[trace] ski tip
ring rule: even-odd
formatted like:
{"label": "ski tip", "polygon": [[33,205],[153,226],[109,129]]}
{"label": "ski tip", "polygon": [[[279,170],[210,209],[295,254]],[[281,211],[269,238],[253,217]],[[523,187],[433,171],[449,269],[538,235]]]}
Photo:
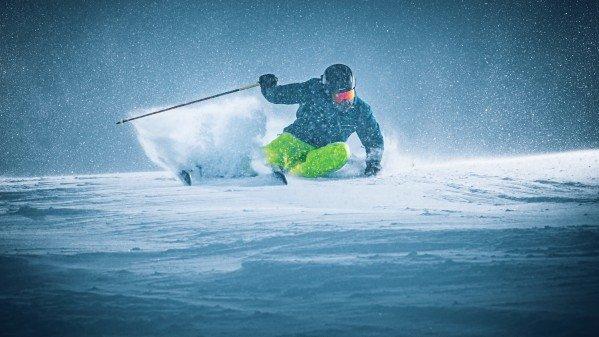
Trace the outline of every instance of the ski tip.
{"label": "ski tip", "polygon": [[181,170],[178,174],[178,178],[187,186],[191,186],[192,184],[190,173],[184,170]]}
{"label": "ski tip", "polygon": [[273,171],[273,176],[278,180],[285,185],[288,185],[288,182],[286,176],[281,172],[275,171],[274,173]]}

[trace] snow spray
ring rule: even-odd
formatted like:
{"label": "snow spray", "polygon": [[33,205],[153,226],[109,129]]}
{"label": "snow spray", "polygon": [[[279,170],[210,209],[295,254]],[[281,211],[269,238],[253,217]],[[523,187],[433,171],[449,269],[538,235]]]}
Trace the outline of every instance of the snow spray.
{"label": "snow spray", "polygon": [[260,155],[260,149],[266,130],[266,116],[260,100],[255,97],[247,96],[232,98],[215,102],[181,108],[161,115],[139,120],[134,122],[137,138],[149,159],[160,167],[175,173],[181,170],[192,170],[192,174],[204,177],[239,177],[255,175],[252,165],[253,160]]}

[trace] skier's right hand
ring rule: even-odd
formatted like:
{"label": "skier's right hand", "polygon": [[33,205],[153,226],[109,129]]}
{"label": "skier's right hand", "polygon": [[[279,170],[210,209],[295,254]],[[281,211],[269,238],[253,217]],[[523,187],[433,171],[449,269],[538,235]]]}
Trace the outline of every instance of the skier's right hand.
{"label": "skier's right hand", "polygon": [[276,85],[278,81],[277,77],[273,74],[264,74],[259,77],[259,83],[262,89],[263,88],[268,88],[272,87]]}
{"label": "skier's right hand", "polygon": [[376,161],[370,161],[366,163],[366,168],[364,174],[368,177],[377,175],[381,169],[381,165],[380,162]]}

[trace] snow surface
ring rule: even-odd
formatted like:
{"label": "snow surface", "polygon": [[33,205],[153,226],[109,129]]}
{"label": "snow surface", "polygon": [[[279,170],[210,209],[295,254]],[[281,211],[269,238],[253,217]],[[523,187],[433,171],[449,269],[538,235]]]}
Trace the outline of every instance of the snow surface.
{"label": "snow surface", "polygon": [[529,336],[592,335],[599,327],[599,150],[498,159],[474,159],[431,164],[417,163],[389,169],[379,178],[349,178],[344,172],[330,179],[309,180],[290,177],[289,186],[280,186],[266,176],[201,181],[200,185],[184,187],[167,172],[24,178],[0,177],[0,326],[5,335],[170,336]]}

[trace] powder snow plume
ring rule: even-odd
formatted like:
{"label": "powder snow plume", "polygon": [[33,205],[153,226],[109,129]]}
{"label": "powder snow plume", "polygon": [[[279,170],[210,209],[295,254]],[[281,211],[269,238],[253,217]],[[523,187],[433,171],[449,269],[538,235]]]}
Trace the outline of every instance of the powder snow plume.
{"label": "powder snow plume", "polygon": [[242,96],[210,103],[205,103],[166,112],[162,114],[138,120],[133,123],[140,143],[149,159],[159,166],[172,172],[177,172],[183,169],[192,170],[195,175],[200,171],[203,177],[236,177],[253,175],[254,171],[251,166],[253,159],[259,157],[261,141],[266,131],[266,116],[259,100],[255,97]]}

